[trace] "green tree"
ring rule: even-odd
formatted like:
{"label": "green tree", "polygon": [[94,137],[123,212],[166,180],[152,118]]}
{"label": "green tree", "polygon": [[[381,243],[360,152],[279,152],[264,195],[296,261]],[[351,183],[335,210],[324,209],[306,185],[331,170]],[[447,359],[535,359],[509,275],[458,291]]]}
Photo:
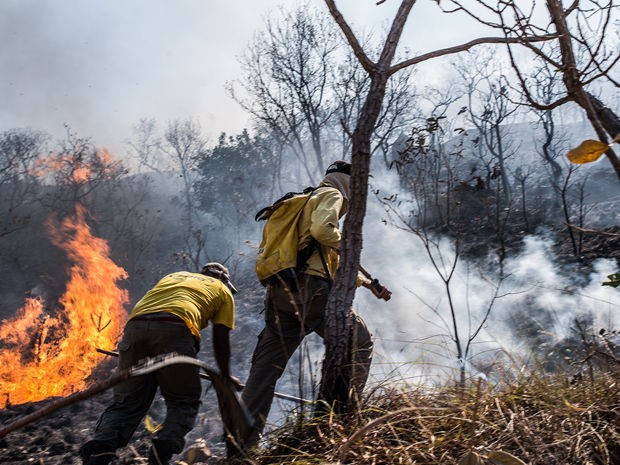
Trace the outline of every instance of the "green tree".
{"label": "green tree", "polygon": [[221,224],[218,228],[220,240],[214,241],[219,244],[217,248],[221,247],[222,243],[230,250],[237,250],[243,237],[247,237],[248,227],[256,212],[263,206],[267,199],[272,198],[278,171],[275,167],[278,160],[272,149],[271,140],[258,135],[252,136],[245,130],[238,134],[230,137],[223,133],[219,137],[217,145],[210,150],[202,152],[197,161],[196,172],[197,177],[194,186],[195,196],[200,209],[209,214]]}

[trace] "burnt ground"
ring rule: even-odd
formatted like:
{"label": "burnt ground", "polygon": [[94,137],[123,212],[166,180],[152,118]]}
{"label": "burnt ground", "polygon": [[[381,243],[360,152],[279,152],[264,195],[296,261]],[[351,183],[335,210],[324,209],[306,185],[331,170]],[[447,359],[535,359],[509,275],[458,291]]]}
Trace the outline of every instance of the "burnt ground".
{"label": "burnt ground", "polygon": [[[0,439],[0,465],[81,465],[79,449],[83,443],[90,439],[99,416],[111,402],[113,390],[109,389],[92,397],[69,405],[9,433]],[[203,381],[202,405],[194,428],[186,437],[186,451],[193,449],[200,452],[192,462],[187,455],[180,454],[173,459],[192,464],[205,463],[212,464],[217,463],[225,454],[222,432],[223,430],[217,405],[217,397],[209,382]],[[117,451],[117,459],[111,463],[115,465],[146,464],[151,434],[143,423],[137,430],[128,446]],[[49,398],[42,401],[4,407],[0,412],[0,429],[17,420],[46,408],[60,398]],[[94,382],[104,381],[115,369],[115,361],[109,359],[102,363],[92,375]],[[158,393],[149,413],[155,424],[164,420],[165,408],[163,400]]]}
{"label": "burnt ground", "polygon": [[[82,402],[74,404],[12,432],[0,439],[0,462],[4,464],[40,464],[53,465],[81,463],[78,457],[78,450],[81,444],[89,438],[90,432],[97,420],[98,416],[112,396],[108,392]],[[51,398],[41,402],[30,403],[9,407],[0,411],[0,421],[5,426],[18,419],[48,405],[56,399]]]}
{"label": "burnt ground", "polygon": [[[111,391],[107,391],[92,398],[70,405],[32,423],[10,433],[0,439],[0,463],[7,465],[77,465],[82,463],[78,452],[81,445],[90,438],[94,427],[100,414],[111,401]],[[193,463],[217,463],[224,453],[221,439],[219,418],[216,412],[210,412],[215,405],[215,396],[208,393],[203,398],[203,405],[196,427],[187,437],[186,449],[197,446],[197,442],[205,435],[212,456]],[[138,428],[129,446],[118,451],[114,465],[145,464],[150,442],[150,434],[143,425]],[[3,427],[20,418],[47,406],[57,399],[51,398],[44,401],[13,406],[0,410],[0,421]],[[152,416],[162,418],[163,407],[160,400],[155,402]],[[188,459],[179,454],[177,460]]]}

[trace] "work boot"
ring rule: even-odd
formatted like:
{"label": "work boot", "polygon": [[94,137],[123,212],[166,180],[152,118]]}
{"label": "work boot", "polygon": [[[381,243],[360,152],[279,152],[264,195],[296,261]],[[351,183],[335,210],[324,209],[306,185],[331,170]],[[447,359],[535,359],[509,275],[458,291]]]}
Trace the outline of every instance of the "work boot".
{"label": "work boot", "polygon": [[176,445],[173,441],[156,439],[152,439],[152,445],[149,452],[148,463],[150,465],[168,465],[170,460],[172,456],[178,449]]}
{"label": "work boot", "polygon": [[92,440],[87,442],[80,448],[79,452],[84,465],[108,465],[116,456],[114,451],[110,444],[103,441]]}

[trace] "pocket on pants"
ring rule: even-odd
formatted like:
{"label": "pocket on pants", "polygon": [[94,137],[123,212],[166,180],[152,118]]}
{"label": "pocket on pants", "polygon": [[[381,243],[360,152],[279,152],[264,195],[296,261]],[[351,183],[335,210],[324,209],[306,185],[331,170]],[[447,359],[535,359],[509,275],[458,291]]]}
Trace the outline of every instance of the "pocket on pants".
{"label": "pocket on pants", "polygon": [[125,335],[118,345],[118,368],[121,370],[129,368],[136,363],[139,357],[136,353],[136,348],[135,343],[129,340]]}

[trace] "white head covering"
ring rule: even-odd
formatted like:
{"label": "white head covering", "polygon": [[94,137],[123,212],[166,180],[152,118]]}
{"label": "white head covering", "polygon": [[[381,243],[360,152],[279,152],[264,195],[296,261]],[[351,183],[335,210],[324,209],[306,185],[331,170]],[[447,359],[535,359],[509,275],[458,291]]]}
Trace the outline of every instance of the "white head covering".
{"label": "white head covering", "polygon": [[332,187],[340,191],[344,198],[344,202],[342,214],[343,215],[347,212],[350,195],[350,175],[340,172],[331,172],[325,176],[319,185],[319,187],[327,186]]}

